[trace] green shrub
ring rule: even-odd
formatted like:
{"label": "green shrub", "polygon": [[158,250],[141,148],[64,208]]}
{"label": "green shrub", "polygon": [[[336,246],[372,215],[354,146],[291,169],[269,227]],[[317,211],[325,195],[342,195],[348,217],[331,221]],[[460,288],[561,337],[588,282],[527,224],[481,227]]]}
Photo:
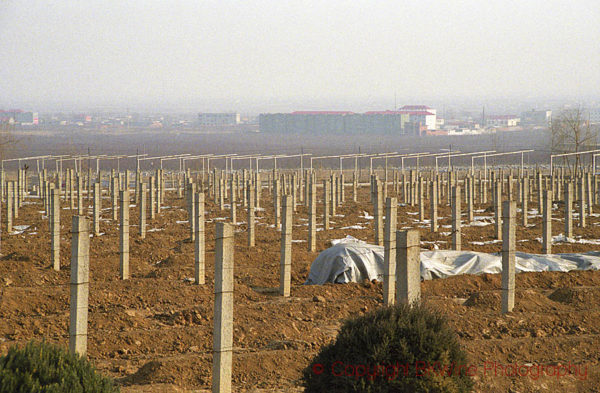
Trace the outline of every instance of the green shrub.
{"label": "green shrub", "polygon": [[43,342],[29,342],[25,347],[21,348],[14,346],[10,348],[6,356],[0,358],[0,393],[13,393],[17,392],[28,393],[112,393],[120,391],[113,384],[112,380],[99,374],[86,359],[68,352],[61,347]]}
{"label": "green shrub", "polygon": [[336,392],[405,392],[456,393],[469,392],[473,389],[471,376],[475,375],[476,369],[468,369],[465,353],[460,347],[456,334],[448,325],[441,315],[421,306],[396,305],[391,307],[385,307],[355,318],[347,320],[341,328],[335,342],[325,346],[312,362],[303,372],[303,382],[307,393]]}

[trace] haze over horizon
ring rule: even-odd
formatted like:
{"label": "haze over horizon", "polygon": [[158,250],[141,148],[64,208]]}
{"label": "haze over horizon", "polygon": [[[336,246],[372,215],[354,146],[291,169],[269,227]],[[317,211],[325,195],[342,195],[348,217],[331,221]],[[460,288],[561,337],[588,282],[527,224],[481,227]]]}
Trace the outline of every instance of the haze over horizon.
{"label": "haze over horizon", "polygon": [[342,109],[355,110],[392,109],[395,95],[398,104],[411,103],[471,102],[501,99],[549,102],[564,98],[579,101],[600,99],[600,53],[596,38],[600,36],[600,9],[593,1],[464,1],[459,4],[436,1],[410,2],[404,4],[388,1],[375,2],[307,1],[302,2],[262,1],[241,2],[223,1],[191,1],[169,2],[115,1],[45,2],[8,0],[0,3],[0,109],[80,110],[129,108],[134,111],[287,111],[299,109]]}

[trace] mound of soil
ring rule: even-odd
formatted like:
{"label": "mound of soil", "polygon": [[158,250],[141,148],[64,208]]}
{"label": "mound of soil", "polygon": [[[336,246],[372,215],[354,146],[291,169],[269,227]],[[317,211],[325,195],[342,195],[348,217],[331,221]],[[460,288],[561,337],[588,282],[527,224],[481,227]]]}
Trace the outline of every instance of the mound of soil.
{"label": "mound of soil", "polygon": [[582,287],[572,288],[566,287],[568,288],[558,288],[548,296],[549,299],[581,309],[596,309],[600,307],[600,287]]}
{"label": "mound of soil", "polygon": [[497,291],[488,291],[484,292],[477,292],[470,295],[464,303],[465,306],[472,307],[492,308],[496,308],[500,307],[501,303],[501,293]]}

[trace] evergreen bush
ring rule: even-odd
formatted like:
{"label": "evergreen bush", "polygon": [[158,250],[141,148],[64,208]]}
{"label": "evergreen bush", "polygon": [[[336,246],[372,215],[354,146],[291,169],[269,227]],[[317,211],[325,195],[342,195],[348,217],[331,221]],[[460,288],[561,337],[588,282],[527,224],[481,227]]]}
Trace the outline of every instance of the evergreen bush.
{"label": "evergreen bush", "polygon": [[345,321],[335,341],[324,347],[307,368],[303,372],[303,382],[307,393],[360,392],[377,393],[381,392],[460,393],[469,392],[473,389],[471,376],[476,374],[476,368],[469,368],[464,351],[461,348],[455,333],[448,325],[444,317],[424,306],[395,305],[390,307],[384,307],[361,316]]}
{"label": "evergreen bush", "polygon": [[99,374],[95,369],[85,358],[70,353],[61,347],[47,343],[31,341],[22,348],[15,346],[11,347],[6,356],[0,357],[0,393],[115,393],[120,391],[114,385],[112,380]]}

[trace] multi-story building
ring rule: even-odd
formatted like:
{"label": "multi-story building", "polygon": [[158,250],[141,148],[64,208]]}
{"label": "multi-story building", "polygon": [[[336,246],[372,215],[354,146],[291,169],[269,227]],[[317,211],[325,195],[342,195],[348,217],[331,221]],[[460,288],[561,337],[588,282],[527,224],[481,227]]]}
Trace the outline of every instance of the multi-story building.
{"label": "multi-story building", "polygon": [[290,133],[324,133],[357,134],[372,133],[402,135],[411,134],[418,134],[420,123],[411,122],[409,114],[397,111],[373,111],[360,114],[346,111],[298,111],[286,114],[260,114],[259,119],[259,129],[263,132]]}
{"label": "multi-story building", "polygon": [[406,105],[398,109],[399,112],[407,114],[410,116],[410,121],[413,122],[420,123],[426,126],[427,130],[435,130],[437,127],[437,114],[436,109],[429,107],[425,105]]}
{"label": "multi-story building", "polygon": [[[408,126],[411,121],[409,114],[398,111],[371,111],[363,114],[361,117],[365,132],[374,132],[386,134],[412,134],[414,130]],[[354,128],[358,130],[356,126]]]}
{"label": "multi-story building", "polygon": [[348,111],[300,111],[284,114],[260,114],[259,119],[259,129],[263,132],[292,133],[329,133],[358,134],[371,133],[401,135],[420,135],[426,130],[436,130],[436,118],[435,111],[424,110],[426,106],[408,106],[396,111],[373,111],[362,113],[356,113]]}
{"label": "multi-story building", "polygon": [[530,111],[526,111],[521,114],[521,124],[525,125],[546,126],[550,124],[552,116],[552,110],[532,110]]}
{"label": "multi-story building", "polygon": [[520,124],[520,118],[514,115],[494,115],[485,117],[486,126],[493,127],[514,127]]}
{"label": "multi-story building", "polygon": [[600,123],[600,107],[595,107],[597,108],[592,108],[587,110],[588,118],[591,124],[592,123],[596,124]]}
{"label": "multi-story building", "polygon": [[37,125],[39,121],[38,113],[33,112],[25,111],[19,109],[17,110],[10,110],[6,111],[0,110],[0,122],[15,124],[26,125]]}

